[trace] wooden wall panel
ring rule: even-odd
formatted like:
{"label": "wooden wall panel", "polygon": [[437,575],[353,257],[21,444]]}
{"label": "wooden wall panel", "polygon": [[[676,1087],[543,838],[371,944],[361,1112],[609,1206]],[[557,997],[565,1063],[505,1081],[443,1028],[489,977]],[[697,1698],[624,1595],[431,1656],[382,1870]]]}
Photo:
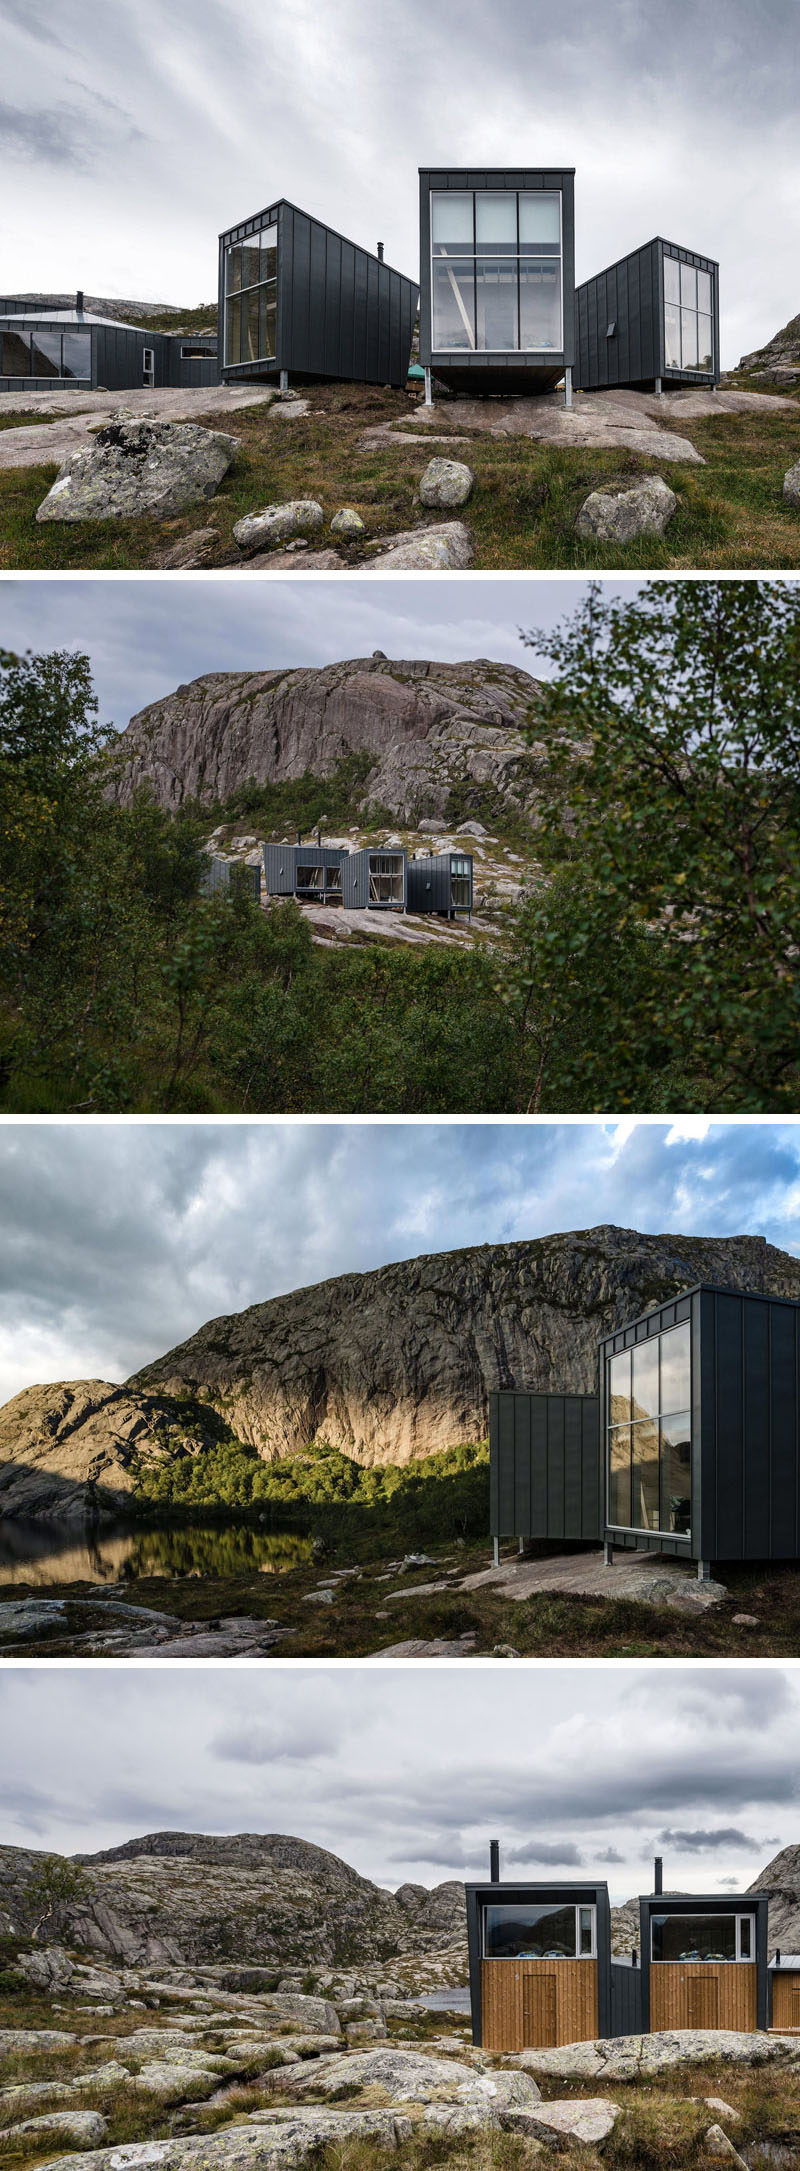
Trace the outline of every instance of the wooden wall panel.
{"label": "wooden wall panel", "polygon": [[496,2051],[519,2051],[526,2047],[545,2047],[598,2038],[598,1998],[597,1961],[581,1959],[573,1961],[483,1960],[481,1980],[483,2047]]}
{"label": "wooden wall panel", "polygon": [[800,2028],[800,1973],[777,1972],[773,1973],[772,2020],[772,2027],[779,2031]]}
{"label": "wooden wall panel", "polygon": [[757,2028],[757,1967],[751,1963],[659,1963],[650,1965],[650,2029],[654,2032],[683,2028],[718,2027],[724,2029],[749,2031]]}

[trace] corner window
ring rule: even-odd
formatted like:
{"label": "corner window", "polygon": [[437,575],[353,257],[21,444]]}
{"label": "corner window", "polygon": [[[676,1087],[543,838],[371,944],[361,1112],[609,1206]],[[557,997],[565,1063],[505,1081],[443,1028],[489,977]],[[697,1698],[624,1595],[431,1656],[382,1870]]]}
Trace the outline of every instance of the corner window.
{"label": "corner window", "polygon": [[224,348],[225,366],[275,359],[277,306],[277,224],[272,224],[225,250],[225,333]]}
{"label": "corner window", "polygon": [[435,191],[431,193],[431,250],[432,346],[435,352],[560,352],[563,343],[562,292],[561,196],[557,191]]}
{"label": "corner window", "polygon": [[710,273],[666,254],[663,260],[663,278],[665,333],[665,368],[708,374],[713,368],[712,282]]}
{"label": "corner window", "polygon": [[6,331],[2,335],[1,373],[5,377],[28,377],[31,373],[31,342],[29,334]]}
{"label": "corner window", "polygon": [[84,379],[89,380],[91,376],[91,336],[90,332],[64,332],[62,342],[62,374],[64,378]]}
{"label": "corner window", "polygon": [[485,1905],[483,1912],[483,1954],[485,1958],[514,1959],[571,1959],[596,1956],[596,1907],[544,1901]]}
{"label": "corner window", "polygon": [[679,1964],[685,1962],[727,1963],[752,1961],[754,1949],[753,1920],[752,1915],[720,1914],[705,1915],[700,1910],[696,1914],[651,1915],[651,1959],[653,1963]]}
{"label": "corner window", "polygon": [[611,1526],[675,1535],[689,1535],[691,1524],[691,1347],[689,1322],[612,1356],[607,1363],[608,1520]]}

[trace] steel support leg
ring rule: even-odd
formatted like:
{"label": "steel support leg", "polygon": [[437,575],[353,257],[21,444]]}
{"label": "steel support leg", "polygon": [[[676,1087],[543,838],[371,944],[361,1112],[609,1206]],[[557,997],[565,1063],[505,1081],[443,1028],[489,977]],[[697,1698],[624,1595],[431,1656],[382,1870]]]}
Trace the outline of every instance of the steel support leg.
{"label": "steel support leg", "polygon": [[281,392],[286,392],[289,388],[289,374],[287,369],[281,369],[279,376],[279,388]]}
{"label": "steel support leg", "polygon": [[711,1579],[711,1564],[709,1561],[700,1559],[697,1564],[697,1581],[704,1582]]}
{"label": "steel support leg", "polygon": [[500,1550],[499,1539],[496,1535],[493,1540],[493,1561],[495,1566],[499,1566],[500,1562]]}
{"label": "steel support leg", "polygon": [[662,397],[662,381],[660,377],[656,377],[655,382],[655,392],[657,397]]}
{"label": "steel support leg", "polygon": [[608,1567],[612,1565],[614,1553],[613,1542],[606,1538],[604,1541],[604,1566]]}
{"label": "steel support leg", "polygon": [[570,365],[565,368],[565,404],[566,408],[572,408],[572,369]]}
{"label": "steel support leg", "polygon": [[432,392],[431,371],[429,367],[425,367],[424,376],[424,403],[427,407],[432,405]]}

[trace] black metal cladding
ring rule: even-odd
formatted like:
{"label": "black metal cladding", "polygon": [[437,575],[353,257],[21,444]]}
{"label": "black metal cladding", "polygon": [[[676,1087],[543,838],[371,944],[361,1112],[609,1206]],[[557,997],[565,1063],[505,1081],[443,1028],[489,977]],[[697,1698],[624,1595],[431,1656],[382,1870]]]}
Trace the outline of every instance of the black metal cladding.
{"label": "black metal cladding", "polygon": [[661,1306],[601,1342],[599,1387],[601,1436],[605,1468],[607,1357],[688,1319],[691,1331],[691,1535],[683,1537],[623,1528],[607,1521],[606,1534],[615,1544],[686,1555],[699,1560],[790,1559],[800,1557],[800,1303],[770,1295],[743,1293],[700,1285],[668,1305]]}
{"label": "black metal cladding", "polygon": [[342,901],[341,868],[348,855],[344,849],[311,843],[296,845],[265,843],[263,848],[265,883],[267,895],[298,896],[316,902]]}
{"label": "black metal cladding", "polygon": [[557,1905],[594,1906],[596,1910],[597,1972],[598,1986],[598,2034],[601,2039],[612,2035],[610,1904],[607,1883],[557,1882],[466,1884],[466,1900],[470,1994],[473,2044],[482,2045],[482,1910],[486,1905],[552,1902]]}
{"label": "black metal cladding", "polygon": [[[580,285],[576,291],[576,384],[586,390],[622,385],[652,387],[659,378],[663,384],[710,385],[719,381],[719,263],[657,237]],[[712,366],[711,370],[677,368],[667,360],[664,284],[665,256],[707,274],[712,282]]]}
{"label": "black metal cladding", "polygon": [[490,1394],[490,1534],[494,1537],[519,1536],[528,1538],[601,1541],[604,1531],[604,1506],[598,1397],[496,1390]]}
{"label": "black metal cladding", "polygon": [[[223,380],[233,382],[240,378],[273,380],[284,370],[297,381],[321,378],[403,386],[407,379],[418,300],[418,286],[377,257],[282,198],[220,236],[218,337]],[[225,354],[225,250],[273,225],[277,228],[277,284],[274,356],[228,363]]]}
{"label": "black metal cladding", "polygon": [[650,2032],[650,1960],[652,1915],[723,1915],[752,1914],[756,1923],[756,1948],[754,1956],[757,1969],[757,2028],[766,2029],[769,2024],[768,1934],[768,1896],[754,1893],[727,1894],[722,1898],[718,1892],[712,1895],[699,1894],[640,1895],[641,2012],[643,2032]]}
{"label": "black metal cladding", "polygon": [[615,2037],[644,2033],[641,1967],[612,1957],[610,1969],[611,1987],[611,2023],[610,2034]]}
{"label": "black metal cladding", "polygon": [[[144,386],[213,386],[219,381],[215,336],[187,338],[66,312],[36,315],[23,307],[12,308],[0,307],[0,391],[46,391],[69,386],[116,391]],[[46,375],[37,373],[36,359],[47,352],[50,361]],[[31,367],[23,373],[19,366],[27,343]],[[13,374],[5,367],[13,348],[16,357]],[[57,342],[60,350],[61,372],[55,366]],[[78,366],[81,353],[85,358],[85,368]],[[212,351],[200,354],[202,346]],[[185,355],[184,348],[195,350]]]}
{"label": "black metal cladding", "polygon": [[391,909],[404,911],[406,907],[407,860],[405,851],[369,847],[343,856],[342,865],[343,904],[351,909]]}
{"label": "black metal cladding", "polygon": [[432,913],[452,917],[461,912],[471,913],[473,902],[473,860],[471,855],[454,852],[410,858],[407,868],[407,910],[416,913]]}
{"label": "black metal cladding", "polygon": [[[575,359],[574,262],[574,169],[461,169],[420,169],[420,362],[454,389],[546,390],[555,384]],[[432,321],[432,271],[431,192],[449,191],[507,192],[538,191],[561,195],[562,344],[560,349],[434,349]]]}

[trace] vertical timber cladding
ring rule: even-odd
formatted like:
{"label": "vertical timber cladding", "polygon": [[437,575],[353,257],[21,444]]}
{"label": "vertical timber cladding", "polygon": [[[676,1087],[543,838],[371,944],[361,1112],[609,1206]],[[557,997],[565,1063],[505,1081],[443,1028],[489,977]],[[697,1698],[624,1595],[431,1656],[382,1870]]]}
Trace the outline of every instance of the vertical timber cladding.
{"label": "vertical timber cladding", "polygon": [[500,1389],[490,1394],[490,1536],[599,1541],[603,1536],[604,1508],[599,1408],[597,1396],[526,1393]]}
{"label": "vertical timber cladding", "polygon": [[[503,1884],[467,1885],[466,1891],[472,2030],[474,2044],[500,2052],[607,2037],[612,2031],[609,1889],[605,1884]],[[537,1955],[526,1951],[496,1957],[486,1954],[485,1909],[526,1908],[575,1912],[575,1955],[559,1956],[550,1950]],[[585,1909],[592,1910],[594,1952],[585,1956],[578,1954],[578,1923],[586,1921]],[[535,1943],[535,1933],[523,1928],[523,1936]]]}
{"label": "vertical timber cladding", "polygon": [[584,2040],[597,2040],[599,2035],[597,1961],[581,1960],[527,1961],[483,1960],[482,1969],[483,2048],[500,2053],[535,2047],[553,2047]]}
{"label": "vertical timber cladding", "polygon": [[[707,2027],[749,2032],[769,2027],[768,1897],[753,1892],[734,1895],[648,1895],[640,1898],[642,2024],[644,2032]],[[744,1931],[730,1926],[749,1919],[750,1927],[745,1945]],[[653,1951],[664,1951],[669,1957],[653,1958]]]}
{"label": "vertical timber cladding", "polygon": [[778,2032],[800,2030],[800,1968],[793,1970],[776,1967],[770,1971],[771,1993],[771,2026]]}

